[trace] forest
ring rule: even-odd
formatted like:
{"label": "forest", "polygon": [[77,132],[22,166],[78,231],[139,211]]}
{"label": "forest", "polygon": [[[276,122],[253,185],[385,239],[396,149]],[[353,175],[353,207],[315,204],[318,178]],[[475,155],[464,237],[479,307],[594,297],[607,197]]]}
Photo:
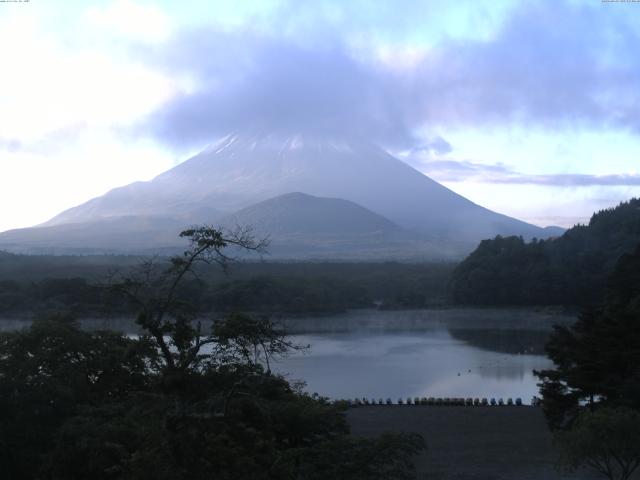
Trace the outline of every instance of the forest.
{"label": "forest", "polygon": [[606,279],[621,256],[632,252],[640,242],[640,199],[632,199],[613,208],[600,211],[594,214],[587,225],[578,225],[566,231],[561,237],[527,242],[521,237],[499,237],[482,241],[475,251],[456,267],[451,278],[451,300],[457,304],[480,305],[565,305],[582,306],[602,301],[605,295]]}
{"label": "forest", "polygon": [[[516,236],[485,241],[462,264],[342,263],[233,263],[221,254],[220,233],[205,227],[184,232],[192,246],[182,255],[169,258],[108,257],[28,257],[4,254],[0,266],[0,315],[36,318],[28,329],[0,334],[0,463],[12,479],[164,479],[235,478],[316,480],[323,479],[415,479],[414,457],[427,448],[423,436],[410,433],[386,433],[374,438],[354,437],[344,416],[348,403],[307,394],[303,386],[271,372],[271,361],[307,347],[293,343],[264,313],[327,313],[362,307],[395,308],[441,307],[455,303],[490,305],[583,305],[576,324],[555,328],[544,349],[554,366],[539,372],[541,406],[555,438],[561,464],[570,470],[589,466],[611,478],[628,478],[639,467],[640,417],[639,331],[640,295],[639,200],[634,200],[594,215],[587,226],[576,226],[560,238],[528,243]],[[135,318],[141,335],[133,337],[112,331],[83,331],[79,320],[86,315],[121,315]],[[501,332],[498,339],[486,333],[481,342],[490,348],[499,340],[519,352],[518,339]],[[204,329],[198,319],[219,312],[218,321]],[[470,332],[451,330],[452,337],[463,341]],[[251,239],[243,239],[245,248],[254,248]]]}
{"label": "forest", "polygon": [[[616,207],[595,213],[587,225],[576,225],[560,237],[527,242],[521,237],[498,237],[484,241],[459,265],[451,263],[351,262],[237,262],[226,272],[206,265],[198,267],[198,275],[182,285],[183,293],[200,311],[208,313],[226,313],[240,310],[264,314],[316,314],[336,313],[358,308],[425,308],[455,305],[494,306],[522,306],[555,305],[578,307],[604,300],[607,277],[622,254],[631,253],[640,240],[640,199],[633,199]],[[80,316],[115,316],[132,313],[130,309],[109,287],[110,277],[129,271],[145,259],[137,256],[28,256],[0,252],[0,318],[28,317],[46,312],[68,312]],[[160,270],[169,261],[165,256],[152,259]]]}
{"label": "forest", "polygon": [[[192,247],[181,256],[172,257],[168,267],[159,270],[147,261],[110,284],[133,307],[142,334],[133,338],[113,331],[84,332],[73,316],[53,314],[34,322],[30,329],[0,334],[0,461],[3,477],[15,480],[135,479],[192,480],[218,478],[317,480],[324,478],[402,480],[414,477],[412,457],[426,447],[421,436],[407,433],[385,434],[375,438],[352,437],[343,413],[347,404],[304,393],[302,385],[292,383],[270,371],[270,359],[306,348],[293,343],[265,317],[256,318],[243,314],[230,314],[205,332],[197,321],[197,311],[182,294],[181,283],[194,274],[195,264],[226,261],[219,251],[228,242],[214,230],[205,228],[186,232]],[[242,240],[242,247],[253,248],[251,240]]]}
{"label": "forest", "polygon": [[[208,265],[198,266],[198,276],[182,284],[183,294],[201,311],[211,313],[219,312],[246,311],[261,313],[337,313],[347,309],[379,307],[386,308],[415,308],[439,306],[448,303],[448,284],[453,265],[448,263],[410,264],[394,263],[235,263],[226,273]],[[119,273],[127,272],[143,259],[139,257],[74,257],[28,256],[5,254],[0,262],[0,317],[22,317],[52,311],[65,311],[80,316],[99,316],[132,313],[109,287],[110,278]],[[158,269],[164,268],[168,260],[159,257],[156,261]]]}

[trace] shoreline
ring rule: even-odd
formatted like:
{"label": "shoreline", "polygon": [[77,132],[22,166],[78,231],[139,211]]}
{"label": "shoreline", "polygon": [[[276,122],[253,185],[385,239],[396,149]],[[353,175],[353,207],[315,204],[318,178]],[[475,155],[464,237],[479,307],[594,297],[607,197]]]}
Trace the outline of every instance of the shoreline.
{"label": "shoreline", "polygon": [[[554,324],[567,325],[576,321],[576,315],[547,308],[475,307],[438,307],[425,309],[398,309],[394,310],[366,309],[355,309],[342,313],[326,315],[304,315],[274,314],[269,317],[276,323],[284,327],[288,334],[319,333],[337,333],[353,331],[389,332],[396,331],[422,331],[437,328],[504,330],[551,331]],[[138,329],[133,316],[124,316],[110,317],[89,316],[80,319],[81,324],[90,330],[111,329],[128,333],[136,333]],[[0,318],[0,331],[8,331],[27,327],[33,322],[33,316],[26,314]],[[211,317],[225,315],[212,313],[210,317],[199,320],[206,326],[212,323]]]}

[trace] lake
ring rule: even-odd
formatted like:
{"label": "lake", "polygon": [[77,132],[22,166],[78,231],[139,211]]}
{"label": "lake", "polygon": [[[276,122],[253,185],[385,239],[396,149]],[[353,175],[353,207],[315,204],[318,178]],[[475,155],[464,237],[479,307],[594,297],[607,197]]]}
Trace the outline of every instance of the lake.
{"label": "lake", "polygon": [[[289,380],[304,380],[307,384],[306,390],[336,399],[373,398],[390,398],[395,402],[400,398],[429,397],[520,398],[528,405],[534,395],[539,395],[533,370],[545,369],[553,364],[541,353],[552,324],[568,324],[574,317],[522,310],[472,310],[452,309],[390,312],[360,312],[331,317],[293,320],[284,320],[289,330],[298,331],[292,338],[299,345],[310,345],[310,350],[279,360],[273,369],[286,375]],[[302,333],[306,329],[314,333]]]}
{"label": "lake", "polygon": [[[376,398],[396,400],[409,397],[520,398],[528,405],[534,395],[538,395],[537,380],[532,371],[550,367],[551,363],[543,354],[544,345],[553,324],[571,324],[576,317],[552,311],[524,309],[473,309],[452,308],[446,309],[395,311],[360,310],[339,315],[274,319],[291,333],[291,339],[299,345],[311,345],[308,350],[278,360],[273,366],[274,370],[285,375],[290,380],[305,380],[308,393],[316,392],[333,399]],[[134,324],[126,320],[87,319],[82,322],[86,329],[109,328],[131,332]],[[0,330],[25,327],[29,322],[0,320]]]}

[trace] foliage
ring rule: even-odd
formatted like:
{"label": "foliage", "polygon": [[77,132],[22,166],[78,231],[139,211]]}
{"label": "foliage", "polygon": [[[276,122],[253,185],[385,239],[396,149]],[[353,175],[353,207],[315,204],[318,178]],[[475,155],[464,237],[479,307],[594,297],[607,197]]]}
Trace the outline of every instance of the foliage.
{"label": "foliage", "polygon": [[180,297],[180,285],[190,275],[194,275],[194,268],[199,263],[215,263],[226,269],[231,258],[222,252],[224,248],[232,245],[246,250],[263,251],[265,247],[265,242],[255,240],[246,229],[226,233],[207,226],[196,229],[186,230],[179,235],[190,239],[190,248],[181,255],[170,258],[169,267],[163,270],[157,268],[152,260],[143,262],[138,270],[122,278],[116,278],[112,285],[112,289],[130,301],[137,312],[137,323],[146,332],[155,343],[165,364],[165,371],[168,375],[181,374],[191,369],[198,368],[202,359],[200,352],[205,345],[216,342],[212,336],[203,339],[200,322],[193,325],[197,315],[192,305]]}
{"label": "foliage", "polygon": [[144,339],[134,340],[112,332],[97,332],[90,334],[79,329],[77,323],[67,317],[54,316],[34,323],[28,332],[0,333],[0,455],[3,472],[11,472],[10,478],[34,478],[40,463],[40,456],[51,448],[56,432],[66,420],[76,415],[82,405],[115,402],[137,391],[145,391],[152,380],[155,351]]}
{"label": "foliage", "polygon": [[569,470],[575,470],[586,465],[611,480],[628,480],[640,465],[640,413],[627,408],[603,408],[594,412],[588,411],[582,412],[571,430],[556,433],[556,441],[561,451],[560,464]]}
{"label": "foliage", "polygon": [[391,478],[408,480],[415,477],[411,458],[425,448],[424,441],[418,434],[404,433],[399,435],[383,434],[378,438],[362,440],[349,437],[343,437],[338,440],[323,442],[307,456],[302,459],[301,478],[307,480],[344,479],[373,480],[385,480]]}
{"label": "foliage", "polygon": [[454,271],[451,282],[454,303],[486,305],[587,305],[603,299],[608,275],[623,254],[632,252],[640,240],[640,199],[633,199],[612,209],[603,210],[593,215],[588,226],[577,225],[558,238],[547,240],[534,240],[528,243],[520,237],[497,237],[492,240],[484,240]]}
{"label": "foliage", "polygon": [[[247,311],[266,314],[279,313],[334,313],[356,308],[369,308],[380,304],[385,308],[420,308],[448,304],[447,287],[453,264],[349,263],[237,263],[226,275],[212,266],[200,263],[196,268],[197,278],[191,277],[182,280],[180,296],[202,314]],[[61,261],[59,257],[7,255],[0,257],[0,317],[14,317],[56,311],[70,312],[80,317],[128,316],[137,310],[114,293],[103,288],[104,279],[114,270],[133,273],[140,270],[140,258],[136,265],[131,265],[129,257],[62,257],[67,263],[66,269],[57,263]],[[158,273],[169,267],[167,258],[144,259],[153,264]]]}
{"label": "foliage", "polygon": [[[186,301],[189,291],[182,288],[202,260],[226,265],[229,259],[222,250],[231,240],[206,227],[184,233],[193,240],[190,249],[163,268],[149,261],[129,275],[114,278],[113,288],[129,300],[138,312],[137,321],[146,334],[133,338],[113,332],[83,332],[71,318],[58,316],[35,322],[29,330],[0,334],[0,470],[7,478],[60,480],[101,479],[137,480],[264,479],[292,480],[325,478],[328,471],[337,479],[366,478],[413,479],[412,456],[425,448],[419,435],[399,434],[369,440],[351,437],[340,405],[306,394],[269,370],[269,358],[297,348],[268,320],[234,313],[215,325],[211,333],[203,332],[195,317],[193,306]],[[235,244],[245,248],[257,248],[258,244],[248,235]]]}
{"label": "foliage", "polygon": [[321,277],[312,279],[296,278],[278,278],[263,276],[256,276],[245,280],[224,281],[214,285],[207,291],[207,302],[210,309],[219,311],[256,310],[268,312],[325,312],[340,311],[349,308],[367,307],[371,305],[372,299],[363,288],[353,282],[349,282],[336,278],[325,278]]}
{"label": "foliage", "polygon": [[301,350],[302,348],[287,340],[284,330],[278,328],[266,317],[254,319],[244,314],[235,313],[228,316],[223,320],[214,324],[212,337],[219,355],[224,356],[226,362],[237,364],[243,364],[255,369],[261,366],[262,359],[266,364],[267,372],[270,373],[270,362],[273,357],[282,356],[294,350]]}
{"label": "foliage", "polygon": [[556,327],[545,349],[555,364],[554,368],[537,373],[541,381],[541,391],[543,395],[543,407],[552,426],[559,427],[571,421],[585,403],[592,408],[603,406],[628,406],[640,410],[640,274],[640,245],[634,254],[622,255],[610,279],[606,301],[602,306],[586,308],[572,327]]}

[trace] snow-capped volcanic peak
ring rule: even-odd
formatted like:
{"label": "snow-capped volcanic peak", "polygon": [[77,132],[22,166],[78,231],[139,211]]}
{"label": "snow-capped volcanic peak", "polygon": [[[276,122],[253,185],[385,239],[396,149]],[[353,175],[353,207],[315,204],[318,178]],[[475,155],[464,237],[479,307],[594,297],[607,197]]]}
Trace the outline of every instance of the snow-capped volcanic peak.
{"label": "snow-capped volcanic peak", "polygon": [[352,139],[351,140],[308,134],[298,133],[286,134],[264,133],[233,133],[224,136],[205,148],[202,153],[207,154],[213,153],[218,155],[228,149],[233,149],[250,151],[259,150],[272,150],[280,152],[293,151],[305,148],[309,148],[319,150],[334,150],[340,152],[351,152],[354,144],[363,142]]}
{"label": "snow-capped volcanic peak", "polygon": [[399,226],[430,237],[473,242],[499,234],[545,237],[542,229],[482,208],[439,184],[370,142],[357,138],[316,135],[293,132],[287,134],[253,131],[232,133],[214,142],[200,153],[148,182],[140,182],[112,190],[107,194],[65,212],[51,220],[47,225],[58,225],[126,215],[169,216],[197,221],[211,221],[216,215],[223,216],[262,201],[291,192],[301,192],[309,195],[348,200],[390,220]]}

